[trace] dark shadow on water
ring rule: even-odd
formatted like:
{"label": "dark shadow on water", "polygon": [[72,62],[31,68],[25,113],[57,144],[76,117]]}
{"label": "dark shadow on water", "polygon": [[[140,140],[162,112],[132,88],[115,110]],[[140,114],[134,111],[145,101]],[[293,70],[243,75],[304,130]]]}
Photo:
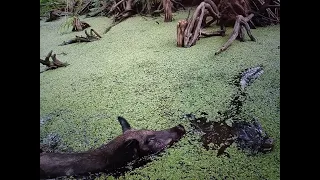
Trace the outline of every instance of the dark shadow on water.
{"label": "dark shadow on water", "polygon": [[224,155],[231,157],[225,150],[229,147],[235,142],[239,150],[242,150],[250,155],[254,155],[260,152],[265,153],[271,151],[273,148],[273,139],[268,136],[263,130],[261,126],[258,121],[254,118],[251,122],[243,121],[236,121],[232,123],[232,126],[227,125],[225,122],[221,122],[207,121],[207,117],[198,117],[200,118],[190,119],[191,126],[194,127],[193,131],[200,131],[204,133],[201,137],[201,141],[203,146],[206,150],[212,149],[213,150],[218,150],[217,156]]}
{"label": "dark shadow on water", "polygon": [[256,118],[253,118],[250,123],[244,120],[240,116],[241,111],[247,97],[246,88],[254,82],[263,72],[262,66],[256,66],[258,67],[249,68],[240,73],[231,80],[231,84],[236,86],[237,90],[229,104],[229,107],[223,112],[219,111],[217,117],[212,121],[208,120],[205,116],[209,114],[203,111],[198,118],[193,114],[186,114],[184,117],[190,121],[192,127],[194,127],[193,131],[198,131],[202,132],[201,141],[205,149],[210,150],[208,149],[218,150],[217,156],[224,155],[231,157],[225,150],[235,142],[236,142],[238,148],[248,153],[248,155],[254,155],[260,152],[266,153],[273,149],[273,139],[268,136],[263,130],[260,124]]}
{"label": "dark shadow on water", "polygon": [[216,150],[218,150],[217,156],[224,154],[229,157],[229,154],[224,150],[228,147],[233,143],[234,139],[234,133],[232,128],[225,123],[215,122],[207,122],[207,118],[205,117],[199,117],[201,118],[196,118],[192,120],[190,120],[191,126],[195,128],[195,130],[201,131],[204,133],[201,137],[201,140],[203,144],[203,147],[207,150],[211,149]]}
{"label": "dark shadow on water", "polygon": [[[113,176],[114,178],[118,178],[121,176],[125,175],[125,173],[129,172],[137,168],[142,167],[151,162],[152,162],[155,156],[155,155],[149,155],[151,156],[146,156],[142,158],[132,162],[128,163],[126,166],[116,169],[109,173],[101,172],[95,173],[91,173],[80,175],[75,175],[71,177],[69,176],[64,176],[56,178],[54,179],[59,180],[75,179],[80,180],[93,180],[102,176],[108,177],[109,176]],[[162,152],[156,155],[158,157],[160,156],[161,157],[163,153]],[[145,177],[146,179],[150,179],[149,177]]]}

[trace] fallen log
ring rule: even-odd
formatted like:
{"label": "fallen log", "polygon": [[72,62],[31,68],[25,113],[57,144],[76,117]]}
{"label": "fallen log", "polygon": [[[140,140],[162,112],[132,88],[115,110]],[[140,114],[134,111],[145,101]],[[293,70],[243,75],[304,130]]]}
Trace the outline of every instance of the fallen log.
{"label": "fallen log", "polygon": [[[56,69],[60,67],[65,67],[69,65],[68,63],[64,63],[57,59],[56,54],[52,54],[53,51],[51,50],[45,58],[44,60],[40,58],[40,63],[46,66],[47,68],[43,71],[42,72],[53,69]],[[52,59],[52,61],[49,61],[50,56]]]}

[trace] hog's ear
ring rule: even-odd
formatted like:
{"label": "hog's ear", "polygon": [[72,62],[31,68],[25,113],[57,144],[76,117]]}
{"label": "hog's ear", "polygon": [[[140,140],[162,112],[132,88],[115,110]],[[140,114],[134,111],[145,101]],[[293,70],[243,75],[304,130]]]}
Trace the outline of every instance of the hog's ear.
{"label": "hog's ear", "polygon": [[40,168],[40,179],[45,178],[46,174],[47,173],[43,172],[45,171]]}
{"label": "hog's ear", "polygon": [[118,120],[122,128],[123,133],[126,131],[131,129],[130,125],[127,121],[127,120],[122,117],[120,117],[119,115]]}

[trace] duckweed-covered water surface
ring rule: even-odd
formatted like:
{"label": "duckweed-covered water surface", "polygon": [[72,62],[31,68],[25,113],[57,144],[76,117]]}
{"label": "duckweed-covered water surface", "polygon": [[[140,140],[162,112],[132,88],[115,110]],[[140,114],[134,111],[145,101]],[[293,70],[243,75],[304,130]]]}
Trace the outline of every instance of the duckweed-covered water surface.
{"label": "duckweed-covered water surface", "polygon": [[[174,14],[174,22],[163,23],[163,17],[154,18],[135,16],[111,28],[110,32],[103,34],[104,30],[111,24],[112,20],[106,17],[80,18],[86,22],[103,37],[99,40],[87,43],[78,43],[62,46],[58,45],[79,35],[84,35],[84,32],[60,33],[59,29],[65,19],[49,22],[40,21],[40,58],[44,58],[50,50],[57,54],[57,58],[63,62],[69,62],[69,66],[47,71],[40,74],[40,142],[48,141],[51,136],[60,137],[54,147],[62,151],[83,151],[97,147],[109,141],[122,133],[121,127],[118,123],[117,116],[122,116],[127,119],[133,128],[140,129],[144,128],[158,130],[171,127],[180,123],[185,127],[188,133],[177,143],[145,165],[131,170],[120,176],[118,179],[280,179],[280,48],[280,25],[255,29],[251,31],[257,40],[253,42],[246,36],[246,42],[235,41],[227,51],[215,56],[214,54],[227,40],[229,36],[201,38],[196,45],[189,48],[176,48],[176,25],[178,20],[187,17],[189,11],[182,11]],[[191,133],[190,121],[183,117],[187,114],[200,115],[202,111],[207,113],[206,118],[210,120],[215,119],[218,113],[226,111],[238,90],[231,82],[233,78],[244,70],[259,65],[263,66],[263,73],[253,83],[246,87],[246,99],[242,105],[240,114],[241,118],[250,120],[256,117],[267,134],[274,139],[274,147],[272,151],[265,154],[261,153],[251,156],[239,151],[234,143],[226,150],[230,156],[217,156],[217,150],[203,148],[201,140],[201,133]],[[114,179],[114,177],[103,174],[96,177],[96,179]],[[228,35],[232,32],[232,28],[227,28]],[[40,64],[40,71],[46,68]]]}

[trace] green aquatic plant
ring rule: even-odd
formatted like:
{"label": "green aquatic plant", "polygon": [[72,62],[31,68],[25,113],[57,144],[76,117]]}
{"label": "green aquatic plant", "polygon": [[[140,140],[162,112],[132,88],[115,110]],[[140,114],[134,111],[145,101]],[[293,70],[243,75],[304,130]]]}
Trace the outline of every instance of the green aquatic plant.
{"label": "green aquatic plant", "polygon": [[[214,50],[220,47],[227,39],[233,29],[227,29],[227,36],[220,38],[205,38],[197,41],[197,45],[190,48],[176,48],[176,26],[178,20],[187,17],[189,11],[182,11],[174,14],[174,21],[167,23],[162,23],[162,17],[144,18],[138,16],[130,18],[114,27],[98,41],[62,46],[55,46],[67,39],[74,38],[75,33],[57,34],[57,29],[65,19],[60,19],[51,23],[40,22],[40,57],[44,57],[51,49],[58,54],[66,52],[63,60],[73,65],[40,74],[40,115],[42,119],[51,113],[59,115],[54,115],[40,127],[41,137],[46,137],[51,133],[56,133],[60,135],[62,144],[70,148],[74,151],[81,151],[97,147],[109,141],[121,133],[116,117],[121,115],[131,119],[132,127],[159,130],[181,123],[189,132],[190,128],[189,122],[180,118],[183,114],[200,111],[208,112],[208,119],[214,119],[220,110],[229,109],[229,103],[236,91],[234,86],[229,83],[231,78],[244,69],[262,64],[265,72],[250,86],[246,88],[248,95],[245,103],[242,108],[241,117],[248,119],[253,115],[259,118],[261,125],[268,134],[276,140],[273,152],[252,157],[240,152],[235,145],[228,148],[228,152],[232,158],[223,157],[216,157],[217,151],[204,149],[198,140],[202,136],[188,133],[179,143],[169,149],[160,157],[142,167],[135,169],[120,177],[119,179],[190,179],[227,179],[261,179],[276,180],[280,178],[280,51],[278,47],[280,43],[280,25],[254,29],[251,31],[257,37],[257,41],[236,42],[230,49],[218,56],[214,56]],[[86,18],[86,20],[98,33],[103,32],[108,25],[112,22],[111,18],[104,17]],[[55,113],[60,109],[69,109],[61,113]],[[105,174],[101,179],[113,178]]]}
{"label": "green aquatic plant", "polygon": [[74,16],[68,17],[66,15],[65,20],[66,21],[62,21],[64,22],[60,25],[59,29],[59,33],[62,34],[68,33],[71,32],[74,25],[75,18],[79,18],[76,16]]}

